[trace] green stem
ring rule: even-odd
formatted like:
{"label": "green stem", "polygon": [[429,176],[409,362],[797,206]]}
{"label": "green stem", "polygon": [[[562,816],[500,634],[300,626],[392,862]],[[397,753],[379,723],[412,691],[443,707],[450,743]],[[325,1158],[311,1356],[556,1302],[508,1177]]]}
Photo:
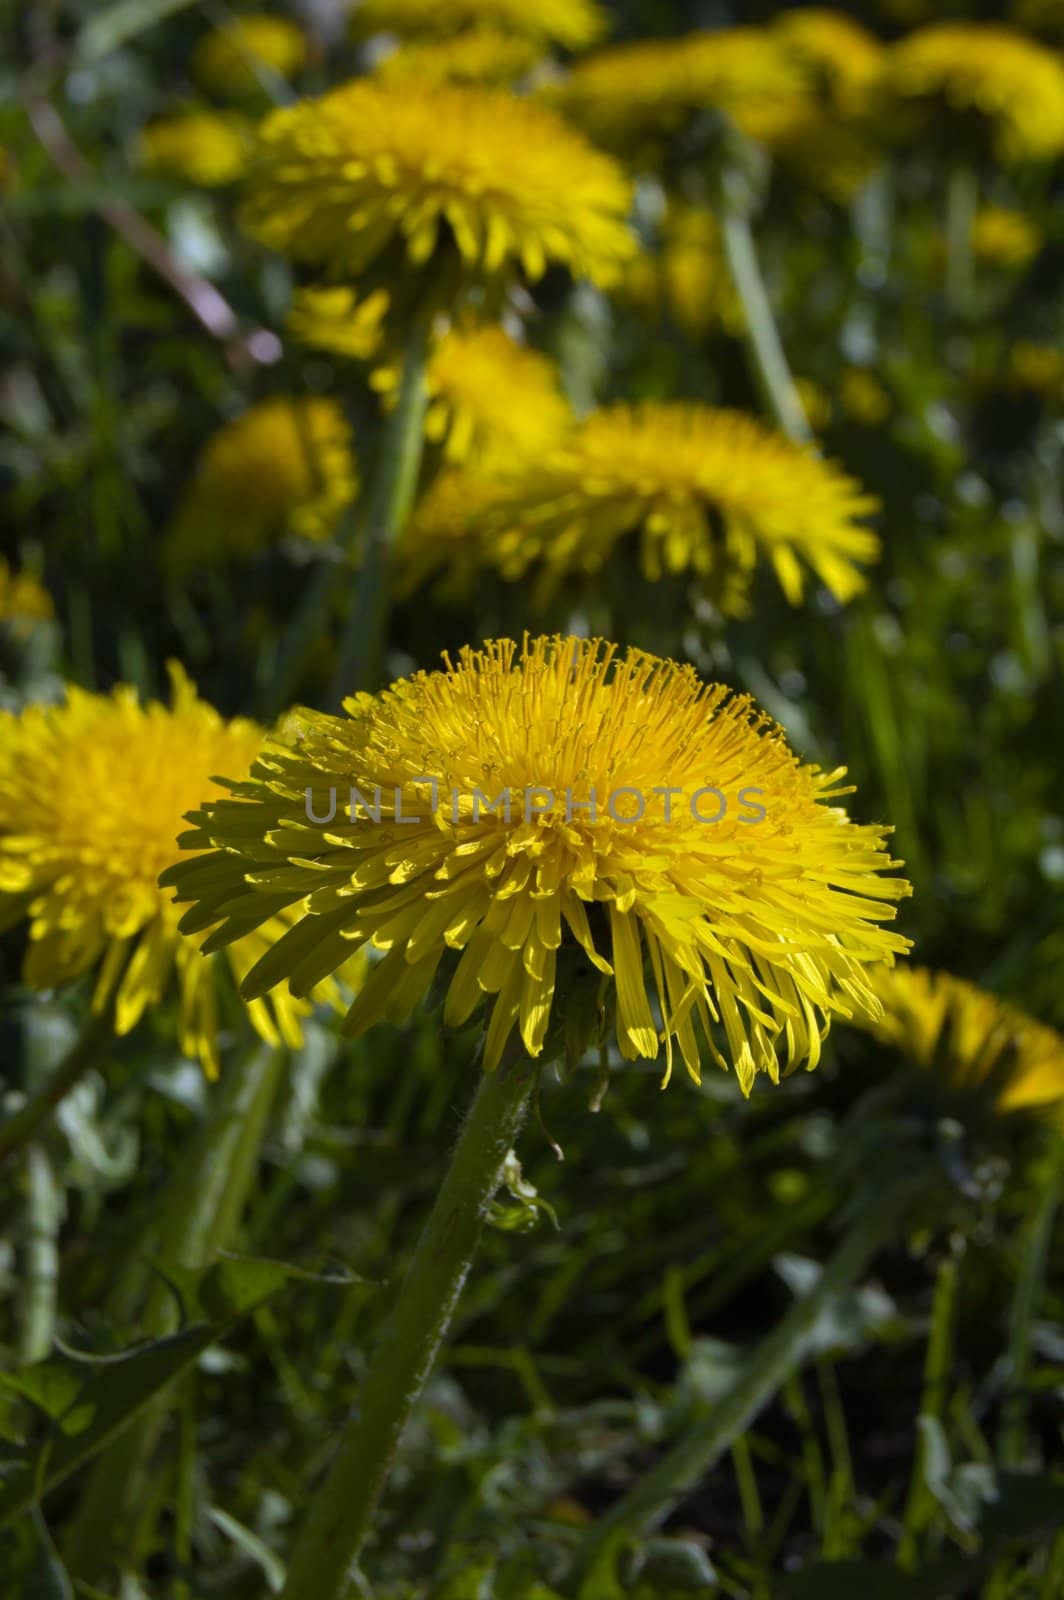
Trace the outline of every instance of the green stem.
{"label": "green stem", "polygon": [[724,251],[732,282],[743,309],[746,344],[754,378],[766,407],[784,433],[798,442],[809,442],[813,437],[790,371],[760,268],[747,207],[737,195],[741,184],[729,181],[727,173],[722,186],[722,232]]}
{"label": "green stem", "polygon": [[102,1046],[112,1037],[112,1019],[109,1011],[91,1016],[82,1034],[50,1076],[49,1081],[0,1127],[0,1165],[29,1141],[54,1110],[98,1060]]}
{"label": "green stem", "polygon": [[26,1222],[20,1359],[27,1363],[44,1360],[51,1352],[55,1326],[59,1257],[57,1240],[63,1212],[62,1196],[45,1151],[37,1144],[27,1151],[28,1198]]}
{"label": "green stem", "polygon": [[[940,1266],[936,1277],[919,1415],[919,1422],[939,1423],[944,1409],[947,1383],[952,1366],[953,1338],[959,1266],[954,1258],[947,1258]],[[903,1533],[897,1551],[897,1564],[902,1570],[911,1572],[916,1569],[919,1537],[935,1513],[936,1501],[927,1483],[928,1446],[926,1430],[918,1427],[917,1441],[903,1522]]]}
{"label": "green stem", "polygon": [[533,1070],[527,1060],[506,1058],[494,1072],[483,1074],[460,1134],[449,1167],[419,1241],[402,1287],[361,1385],[359,1410],[342,1437],[335,1461],[313,1501],[294,1548],[281,1600],[339,1600],[347,1591],[348,1572],[363,1543],[392,1464],[404,1426],[430,1374],[450,1322],[500,1180],[503,1164],[523,1121],[533,1082]]}
{"label": "green stem", "polygon": [[[164,1272],[169,1266],[197,1272],[233,1239],[257,1173],[261,1147],[285,1061],[285,1053],[262,1045],[231,1064],[223,1074],[218,1103],[196,1135],[162,1197],[160,1223],[147,1239],[138,1241],[140,1253],[155,1261]],[[171,1396],[167,1393],[100,1455],[91,1472],[72,1526],[65,1554],[72,1573],[91,1584],[120,1558],[135,1506],[134,1486],[141,1468],[154,1447],[169,1411]],[[137,1329],[144,1337],[161,1338],[175,1330],[179,1310],[173,1293],[157,1273]],[[119,1286],[124,1295],[128,1286],[120,1279]]]}
{"label": "green stem", "polygon": [[978,176],[966,163],[958,162],[950,169],[946,200],[946,234],[947,242],[946,297],[948,307],[955,316],[966,316],[971,312],[975,285],[972,233],[979,200]]}
{"label": "green stem", "polygon": [[1009,1391],[1003,1407],[997,1454],[1000,1465],[1007,1468],[1022,1468],[1025,1460],[1028,1399],[1027,1390],[1031,1364],[1031,1329],[1045,1283],[1053,1232],[1060,1203],[1064,1168],[1064,1139],[1058,1138],[1051,1158],[1052,1166],[1024,1245],[1011,1308],[1006,1372]]}
{"label": "green stem", "polygon": [[857,1219],[824,1267],[812,1290],[796,1302],[750,1357],[731,1390],[705,1419],[694,1423],[641,1480],[593,1525],[577,1555],[578,1594],[590,1600],[611,1575],[615,1554],[623,1540],[658,1526],[674,1506],[716,1463],[798,1369],[804,1357],[809,1335],[831,1299],[858,1280],[881,1247],[897,1234],[915,1196],[927,1181],[908,1178],[878,1197],[875,1209]]}
{"label": "green stem", "polygon": [[345,696],[357,690],[374,690],[379,684],[389,615],[393,551],[413,507],[422,458],[427,394],[426,376],[431,318],[424,314],[411,326],[395,408],[386,419],[378,468],[369,506],[355,602],[348,615],[342,637],[338,665],[331,692],[331,702],[338,706]]}

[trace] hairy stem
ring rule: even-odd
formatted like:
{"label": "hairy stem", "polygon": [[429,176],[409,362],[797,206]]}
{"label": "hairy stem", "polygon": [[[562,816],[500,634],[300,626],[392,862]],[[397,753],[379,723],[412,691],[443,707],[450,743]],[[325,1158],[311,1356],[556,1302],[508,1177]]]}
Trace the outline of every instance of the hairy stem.
{"label": "hairy stem", "polygon": [[417,1246],[407,1274],[362,1383],[358,1411],[343,1433],[334,1463],[313,1500],[293,1552],[282,1600],[340,1600],[347,1590],[349,1568],[361,1548],[392,1465],[403,1429],[436,1361],[477,1246],[508,1153],[523,1121],[534,1079],[528,1061],[505,1059],[495,1071],[483,1075],[464,1123],[447,1172]]}

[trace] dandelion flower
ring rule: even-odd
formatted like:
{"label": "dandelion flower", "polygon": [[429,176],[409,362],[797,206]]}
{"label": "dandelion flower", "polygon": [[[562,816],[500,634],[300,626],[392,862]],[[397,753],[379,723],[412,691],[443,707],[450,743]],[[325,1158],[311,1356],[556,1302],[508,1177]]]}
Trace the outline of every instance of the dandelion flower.
{"label": "dandelion flower", "polygon": [[606,33],[607,16],[595,0],[363,0],[352,15],[352,27],[363,37],[378,31],[417,38],[463,34],[468,30],[492,29],[499,33],[530,38],[544,45],[557,45],[574,52],[584,49]]}
{"label": "dandelion flower", "polygon": [[240,16],[207,34],[199,43],[193,58],[193,75],[202,88],[221,97],[240,98],[261,89],[259,73],[264,70],[285,79],[294,78],[306,64],[306,39],[297,25],[286,18],[257,13]]}
{"label": "dandelion flower", "polygon": [[408,86],[413,82],[426,83],[512,84],[526,75],[543,57],[542,46],[534,39],[487,28],[478,29],[441,39],[416,40],[402,46],[384,59],[377,68],[377,78],[386,81],[401,81]]}
{"label": "dandelion flower", "polygon": [[876,560],[879,540],[860,520],[877,509],[878,502],[836,466],[751,417],[694,403],[647,403],[639,406],[617,405],[592,414],[551,455],[516,474],[485,519],[484,552],[510,578],[542,563],[548,583],[572,570],[597,571],[625,536],[636,535],[644,574],[651,580],[683,572],[716,582],[749,573],[759,556],[769,560],[790,602],[799,603],[804,591],[803,563],[843,603],[865,585],[857,564]]}
{"label": "dandelion flower", "polygon": [[669,316],[677,327],[692,338],[700,339],[716,327],[732,334],[740,334],[744,324],[742,308],[727,267],[718,219],[708,208],[670,201],[661,231],[660,254],[642,253],[633,260],[625,275],[620,294],[645,316]]}
{"label": "dandelion flower", "polygon": [[0,625],[9,624],[20,632],[36,622],[50,620],[54,615],[54,607],[51,596],[35,576],[27,572],[14,572],[4,557],[0,556]]}
{"label": "dandelion flower", "polygon": [[858,98],[881,68],[884,47],[876,37],[850,16],[831,10],[812,7],[783,12],[774,20],[773,30],[817,84],[826,98],[842,107],[856,108]]}
{"label": "dandelion flower", "polygon": [[250,130],[242,120],[232,115],[193,109],[150,123],[141,132],[138,155],[142,165],[158,173],[205,187],[221,187],[236,181],[245,171],[250,144]]}
{"label": "dandelion flower", "polygon": [[1019,340],[1010,347],[1005,368],[1005,382],[1009,388],[1034,395],[1048,404],[1060,406],[1064,403],[1064,355],[1056,346],[1043,344],[1028,340]]}
{"label": "dandelion flower", "polygon": [[165,556],[175,569],[185,571],[200,565],[246,558],[289,534],[317,541],[329,538],[341,514],[358,494],[358,473],[349,428],[339,403],[328,397],[290,398],[276,397],[260,403],[221,427],[207,443],[165,541]]}
{"label": "dandelion flower", "polygon": [[[94,1011],[113,1006],[115,1032],[126,1035],[148,1009],[177,992],[180,1046],[213,1076],[218,1071],[217,960],[200,953],[201,940],[182,937],[172,894],[157,884],[159,873],[178,859],[183,813],[217,791],[217,774],[246,774],[263,741],[262,729],[245,720],[226,721],[202,700],[179,668],[172,667],[173,705],[142,704],[128,685],[101,696],[69,687],[64,705],[32,705],[18,713],[0,712],[0,893],[4,926],[27,918],[30,932],[23,980],[34,989],[58,988],[95,970]],[[312,1007],[283,990],[252,1002],[247,1009],[254,1028],[269,1043],[300,1044],[300,1020]],[[227,965],[238,982],[283,931],[284,919],[273,919],[229,947]],[[314,997],[336,1000],[339,991],[330,981]]]}
{"label": "dandelion flower", "polygon": [[887,51],[881,85],[900,113],[909,112],[908,131],[918,137],[948,138],[965,153],[982,154],[986,146],[1002,164],[1051,160],[1064,149],[1064,64],[1055,53],[1000,24],[958,23],[926,27],[906,37]]}
{"label": "dandelion flower", "polygon": [[[347,719],[307,712],[293,742],[272,744],[231,799],[201,808],[186,842],[206,854],[165,874],[182,898],[199,902],[182,924],[195,931],[226,917],[208,948],[294,906],[297,921],[244,981],[248,997],[286,977],[298,995],[366,942],[383,954],[346,1018],[349,1032],[408,1016],[445,962],[445,1024],[459,1027],[487,1000],[486,1068],[494,1069],[515,1026],[528,1055],[539,1056],[573,973],[598,974],[615,1010],[617,1043],[625,1059],[655,1059],[664,1043],[668,1076],[675,1044],[692,1078],[701,1071],[696,1022],[715,1061],[726,1066],[713,1029],[718,1022],[744,1093],[757,1075],[814,1067],[831,1017],[877,1010],[868,969],[907,949],[907,941],[885,928],[909,887],[893,875],[883,828],[853,823],[840,804],[842,775],[799,764],[780,731],[745,697],[700,681],[693,669],[633,650],[623,657],[603,642],[554,637],[465,648],[455,662],[346,702]],[[381,822],[357,811],[319,827],[307,814],[324,815],[330,789],[381,797]],[[643,967],[649,959],[656,1017]]]}
{"label": "dandelion flower", "polygon": [[893,402],[889,392],[876,375],[867,368],[847,365],[839,376],[839,403],[844,414],[851,421],[864,426],[877,426],[886,421],[893,409]]}
{"label": "dandelion flower", "polygon": [[615,46],[575,64],[562,82],[545,91],[566,115],[604,147],[645,155],[653,143],[683,130],[698,112],[716,110],[740,119],[757,108],[802,91],[805,81],[802,71],[770,32],[752,28],[736,28],[693,34],[673,40],[651,40]]}
{"label": "dandelion flower", "polygon": [[331,354],[365,361],[377,352],[383,337],[383,323],[391,302],[386,291],[378,290],[361,299],[352,288],[338,287],[310,287],[294,291],[286,328],[291,337],[301,344]]}
{"label": "dandelion flower", "polygon": [[883,1041],[897,1047],[911,1063],[935,1073],[945,1089],[986,1095],[996,1113],[1003,1115],[1021,1111],[1052,1115],[1057,1121],[1064,1106],[1064,1041],[1059,1034],[996,996],[949,973],[900,964],[890,971],[877,969],[872,983],[883,1008],[879,1017],[870,1014],[864,1025]]}
{"label": "dandelion flower", "polygon": [[744,133],[762,145],[789,177],[805,188],[841,204],[848,204],[873,172],[880,155],[865,128],[808,94],[755,102],[736,118]]}
{"label": "dandelion flower", "polygon": [[276,111],[263,123],[244,214],[246,226],[261,243],[353,280],[378,261],[389,282],[404,266],[441,268],[436,254],[448,247],[465,272],[492,277],[519,269],[534,281],[554,262],[605,287],[614,281],[636,246],[625,223],[630,186],[619,168],[544,107],[494,89],[450,85],[422,87],[415,95],[403,86],[362,79],[314,100]]}
{"label": "dandelion flower", "polygon": [[1006,269],[1019,269],[1029,264],[1042,248],[1044,237],[1037,225],[1021,213],[999,207],[985,206],[977,212],[972,225],[972,248],[977,260],[991,267]]}
{"label": "dandelion flower", "polygon": [[[429,360],[426,379],[429,400],[425,424],[426,438],[440,446],[446,461],[461,462],[493,456],[509,463],[533,458],[556,444],[572,418],[561,392],[556,368],[547,357],[516,342],[499,326],[455,327],[442,337]],[[394,403],[401,378],[396,368],[380,368],[370,381],[389,403]]]}
{"label": "dandelion flower", "polygon": [[452,466],[436,473],[418,502],[399,540],[397,550],[397,577],[399,593],[409,595],[429,578],[441,578],[435,593],[443,600],[468,596],[481,569],[481,553],[472,532],[497,505],[505,490],[505,483],[494,477]]}

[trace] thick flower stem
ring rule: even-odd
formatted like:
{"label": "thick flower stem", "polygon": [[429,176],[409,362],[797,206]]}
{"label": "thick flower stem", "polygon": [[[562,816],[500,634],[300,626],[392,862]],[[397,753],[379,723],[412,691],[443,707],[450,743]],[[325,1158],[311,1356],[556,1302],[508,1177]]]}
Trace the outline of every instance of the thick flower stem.
{"label": "thick flower stem", "polygon": [[376,477],[371,491],[355,600],[346,620],[330,700],[336,707],[352,691],[377,689],[386,641],[394,547],[409,517],[414,502],[422,458],[427,395],[426,370],[432,318],[423,314],[410,329],[395,409],[386,419]]}
{"label": "thick flower stem", "polygon": [[43,1086],[10,1118],[0,1127],[0,1165],[34,1136],[38,1129],[98,1060],[102,1048],[112,1036],[112,1017],[109,1011],[91,1016],[80,1036]]}
{"label": "thick flower stem", "polygon": [[627,1495],[594,1524],[577,1555],[576,1591],[582,1600],[593,1600],[611,1573],[617,1550],[624,1540],[659,1525],[675,1504],[710,1470],[800,1366],[805,1354],[809,1335],[832,1297],[856,1283],[880,1248],[899,1232],[905,1214],[926,1182],[909,1177],[878,1197],[875,1207],[858,1218],[833,1253],[810,1292],[797,1301],[751,1356],[733,1387],[704,1420],[694,1423]]}
{"label": "thick flower stem", "polygon": [[946,277],[946,302],[954,316],[963,317],[971,312],[974,290],[973,228],[979,199],[978,175],[969,165],[959,161],[950,169],[946,200],[946,234],[947,254]]}
{"label": "thick flower stem", "polygon": [[398,1297],[362,1383],[358,1409],[343,1435],[332,1468],[313,1501],[294,1548],[282,1600],[340,1600],[348,1591],[348,1572],[363,1543],[390,1470],[404,1426],[430,1374],[450,1322],[510,1150],[524,1118],[533,1083],[533,1070],[527,1059],[505,1059],[497,1069],[483,1075],[462,1128],[449,1167],[419,1241]]}
{"label": "thick flower stem", "polygon": [[743,310],[746,343],[754,378],[766,407],[784,433],[798,442],[810,442],[812,434],[790,371],[761,272],[741,176],[726,173],[721,185],[722,207],[721,227],[725,255],[731,279]]}

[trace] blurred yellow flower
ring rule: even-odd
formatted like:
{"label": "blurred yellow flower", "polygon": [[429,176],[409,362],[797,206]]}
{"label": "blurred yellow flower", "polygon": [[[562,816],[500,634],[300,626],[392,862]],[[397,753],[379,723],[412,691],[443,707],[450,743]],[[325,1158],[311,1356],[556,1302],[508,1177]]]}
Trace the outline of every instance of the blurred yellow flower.
{"label": "blurred yellow flower", "polygon": [[629,264],[619,293],[646,317],[668,317],[691,338],[702,339],[713,327],[735,335],[743,331],[744,315],[727,267],[718,220],[710,208],[670,200],[661,229],[659,254],[641,253]]}
{"label": "blurred yellow flower", "polygon": [[375,354],[383,339],[383,325],[390,303],[387,291],[378,290],[361,299],[352,288],[338,287],[313,287],[295,290],[286,324],[288,334],[301,344],[330,354],[364,360]]}
{"label": "blurred yellow flower", "polygon": [[815,433],[823,432],[830,424],[832,416],[832,404],[830,398],[821,385],[814,380],[803,376],[795,376],[794,386],[809,425]]}
{"label": "blurred yellow flower", "polygon": [[[881,84],[909,135],[930,140],[937,146],[970,143],[976,130],[999,162],[1050,161],[1064,149],[1064,62],[1053,52],[1000,24],[958,23],[921,28],[887,50]],[[983,153],[977,147],[968,154]]]}
{"label": "blurred yellow flower", "polygon": [[190,109],[148,124],[141,132],[138,149],[139,163],[155,172],[206,187],[221,187],[236,181],[246,169],[251,140],[251,129],[244,120],[234,115],[199,109]]}
{"label": "blurred yellow flower", "polygon": [[[559,373],[548,357],[517,342],[499,326],[452,327],[437,343],[429,360],[426,378],[429,400],[425,423],[426,438],[441,447],[446,461],[480,463],[493,457],[512,467],[523,460],[533,459],[556,444],[571,420],[571,412],[560,390]],[[398,395],[400,371],[390,366],[376,370],[370,383],[391,405]]]}
{"label": "blurred yellow flower", "polygon": [[893,403],[890,393],[875,374],[866,367],[846,366],[840,375],[839,386],[839,403],[843,412],[850,421],[867,426],[876,426],[887,420],[893,409]]}
{"label": "blurred yellow flower", "polygon": [[551,454],[512,474],[497,502],[484,515],[480,538],[482,557],[512,579],[539,565],[546,588],[568,572],[600,569],[625,537],[636,536],[643,573],[649,580],[687,571],[737,598],[758,558],[768,561],[792,604],[802,601],[807,566],[842,603],[865,587],[859,565],[877,560],[880,541],[861,520],[877,509],[879,503],[838,467],[748,415],[690,402],[616,405],[592,414]]}
{"label": "blurred yellow flower", "polygon": [[1064,403],[1064,353],[1057,346],[1040,344],[1034,341],[1019,340],[1009,348],[1004,377],[1007,386],[1036,395],[1048,404],[1057,405]]}
{"label": "blurred yellow flower", "polygon": [[1040,228],[1022,213],[998,207],[987,206],[980,209],[973,220],[972,233],[972,247],[977,260],[989,266],[1005,268],[1018,268],[1028,265],[1042,248],[1044,236]]}
{"label": "blurred yellow flower", "polygon": [[870,1017],[865,1026],[883,1041],[897,1047],[908,1061],[935,1073],[947,1088],[986,1094],[997,1113],[1036,1112],[1059,1121],[1064,1108],[1064,1038],[1003,1000],[947,972],[930,970],[901,963],[891,970],[877,969],[872,984],[884,1010],[879,1018]]}
{"label": "blurred yellow flower", "polygon": [[491,508],[496,505],[506,486],[494,478],[452,466],[437,473],[426,488],[400,538],[397,551],[397,580],[400,593],[408,595],[429,578],[437,578],[436,595],[443,600],[463,598],[469,594],[481,569],[480,550],[473,531]]}
{"label": "blurred yellow flower", "polygon": [[286,79],[294,78],[305,66],[307,54],[306,40],[300,28],[291,20],[267,14],[254,13],[239,16],[207,34],[199,43],[193,57],[193,75],[202,88],[221,97],[240,98],[261,89],[259,71],[265,70]]}
{"label": "blurred yellow flower", "polygon": [[[599,1004],[614,1008],[617,1043],[625,1059],[656,1059],[664,1043],[668,1079],[675,1045],[694,1080],[701,1074],[697,1020],[713,1060],[733,1066],[745,1094],[757,1075],[815,1067],[831,1017],[877,1011],[869,970],[906,949],[909,942],[884,928],[909,887],[891,872],[883,828],[854,824],[840,804],[842,775],[798,764],[780,731],[745,697],[700,681],[691,667],[594,641],[557,637],[492,642],[372,695],[349,699],[346,719],[307,712],[295,740],[272,744],[233,796],[202,808],[189,843],[208,853],[165,874],[183,899],[199,902],[182,924],[193,931],[228,916],[208,947],[290,907],[298,920],[245,980],[251,998],[285,977],[298,995],[365,942],[384,953],[346,1018],[349,1032],[407,1018],[444,964],[445,1024],[461,1027],[485,1000],[491,1009],[483,1064],[493,1070],[515,1026],[525,1051],[537,1057],[574,979],[600,976]],[[364,810],[322,829],[308,818],[307,795],[321,817],[339,789],[345,809],[352,786],[380,808],[379,822]],[[648,993],[647,958],[658,1015]]]}
{"label": "blurred yellow flower", "polygon": [[483,27],[441,39],[416,40],[402,46],[384,59],[377,68],[377,77],[385,81],[491,84],[509,85],[524,76],[543,58],[542,46],[534,39]]}
{"label": "blurred yellow flower", "polygon": [[204,446],[192,479],[165,538],[165,556],[173,570],[186,571],[197,566],[243,559],[290,534],[313,540],[327,539],[358,491],[358,473],[349,426],[339,403],[328,397],[274,398],[258,403],[236,419],[223,425]]}
{"label": "blurred yellow flower", "polygon": [[54,606],[50,594],[32,573],[13,571],[4,557],[0,555],[0,625],[10,624],[20,631],[36,622],[50,620],[54,615]]}
{"label": "blurred yellow flower", "polygon": [[541,105],[523,101],[501,90],[451,85],[423,85],[415,95],[403,86],[361,79],[314,100],[276,111],[263,123],[243,216],[248,230],[265,245],[352,278],[379,262],[389,287],[403,269],[428,267],[436,280],[442,271],[441,257],[466,273],[494,277],[519,270],[534,281],[554,262],[605,287],[615,281],[636,245],[625,221],[631,190],[622,170]]}
{"label": "blurred yellow flower", "polygon": [[773,29],[806,70],[826,98],[844,108],[859,109],[861,95],[882,66],[883,44],[851,16],[828,9],[812,7],[783,12],[774,19]]}
{"label": "blurred yellow flower", "polygon": [[[226,723],[197,693],[180,668],[171,666],[173,705],[142,704],[128,685],[101,696],[69,686],[64,705],[31,705],[19,713],[0,712],[0,917],[3,927],[28,919],[30,940],[22,977],[32,989],[52,989],[97,971],[93,1008],[98,1013],[113,1005],[115,1032],[126,1035],[147,1010],[177,992],[179,1045],[214,1077],[218,1071],[217,962],[201,953],[202,940],[181,936],[172,892],[158,887],[158,874],[182,855],[177,842],[186,812],[217,791],[218,774],[245,775],[263,743],[263,730],[241,719]],[[300,1021],[313,1007],[283,991],[263,996],[246,1006],[254,1030],[271,1044],[300,1044]],[[237,983],[283,932],[284,918],[269,917],[230,947],[227,964]],[[340,991],[328,980],[313,996],[337,1002]]]}
{"label": "blurred yellow flower", "polygon": [[792,95],[754,102],[735,117],[743,132],[766,148],[782,169],[797,183],[840,204],[848,204],[870,176],[879,159],[879,152],[865,125],[849,119],[810,95]]}
{"label": "blurred yellow flower", "polygon": [[668,40],[651,40],[614,46],[575,64],[563,80],[546,88],[543,93],[578,125],[604,146],[645,157],[649,145],[682,130],[699,111],[719,110],[739,119],[786,96],[801,93],[805,75],[774,34],[754,28],[734,28],[711,32],[699,32]]}
{"label": "blurred yellow flower", "polygon": [[490,29],[578,52],[596,41],[607,31],[607,15],[595,0],[362,0],[352,13],[352,27],[362,36],[377,32],[390,32],[405,37],[446,36],[478,29]]}

